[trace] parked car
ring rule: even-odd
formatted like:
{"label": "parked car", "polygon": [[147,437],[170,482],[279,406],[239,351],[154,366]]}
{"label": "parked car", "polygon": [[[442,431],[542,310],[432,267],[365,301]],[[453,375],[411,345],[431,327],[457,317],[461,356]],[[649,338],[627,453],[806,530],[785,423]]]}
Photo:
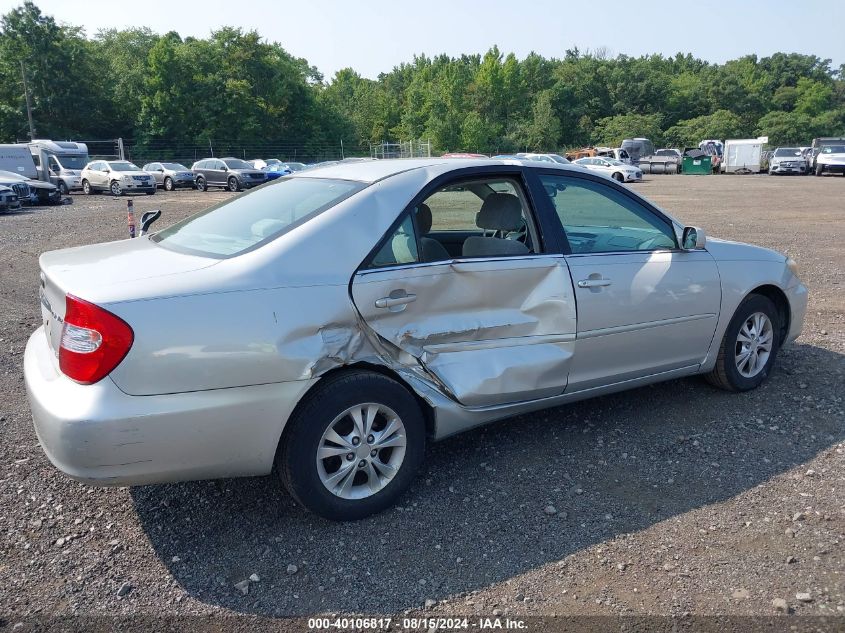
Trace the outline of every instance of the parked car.
{"label": "parked car", "polygon": [[596,171],[607,175],[620,182],[636,182],[642,180],[642,171],[637,167],[632,166],[613,159],[609,159],[595,157],[591,158],[584,158],[576,160],[573,164],[580,166],[592,171]]}
{"label": "parked car", "polygon": [[294,498],[311,510],[330,519],[357,519],[389,507],[408,487],[425,454],[425,443],[509,416],[683,376],[703,374],[715,385],[733,392],[754,389],[769,376],[780,347],[800,335],[808,298],[794,261],[773,250],[705,237],[703,229],[684,225],[635,192],[601,175],[567,165],[427,158],[344,163],[301,172],[198,213],[150,236],[44,253],[39,260],[43,323],[29,339],[23,359],[26,387],[40,444],[54,465],[75,479],[101,485],[129,485],[190,479],[270,474],[274,469]]}
{"label": "parked car", "polygon": [[517,153],[516,155],[519,159],[562,164],[568,164],[571,162],[564,157],[557,154],[543,153]]}
{"label": "parked car", "polygon": [[845,144],[840,145],[824,145],[816,157],[815,175],[820,176],[825,173],[837,173],[845,175]]}
{"label": "parked car", "polygon": [[100,160],[89,162],[81,172],[82,189],[87,196],[102,191],[109,191],[115,196],[120,196],[132,192],[141,192],[151,195],[156,194],[156,185],[154,177],[149,173],[140,169],[137,165],[128,161],[111,161]]}
{"label": "parked car", "polygon": [[44,139],[36,139],[27,144],[37,170],[37,179],[55,184],[63,195],[82,188],[81,179],[81,171],[90,161],[86,143],[67,141],[55,141]]}
{"label": "parked car", "polygon": [[197,161],[192,167],[197,189],[205,192],[211,187],[222,187],[234,192],[260,185],[267,181],[267,176],[264,172],[241,159],[231,157],[227,158],[210,158]]}
{"label": "parked car", "polygon": [[794,173],[804,175],[807,171],[807,165],[802,152],[799,148],[789,147],[779,147],[773,152],[768,161],[768,171],[769,175]]}
{"label": "parked car", "polygon": [[0,212],[6,212],[20,209],[21,205],[20,200],[16,192],[12,189],[4,185],[0,185]]}
{"label": "parked car", "polygon": [[631,164],[631,159],[628,153],[625,149],[621,148],[600,147],[596,147],[594,155],[599,157],[615,159],[626,164]]}
{"label": "parked car", "polygon": [[0,170],[0,185],[8,187],[14,190],[17,194],[19,199],[22,203],[36,205],[51,205],[62,204],[62,195],[57,186],[51,183],[31,179],[13,172],[5,171]]}
{"label": "parked car", "polygon": [[654,155],[654,145],[649,139],[641,137],[630,139],[625,139],[621,144],[621,148],[626,150],[631,160],[631,165],[636,167],[640,159]]}
{"label": "parked car", "polygon": [[817,159],[824,147],[831,146],[845,146],[845,137],[820,137],[818,138],[813,138],[811,146],[812,154],[810,160],[810,168],[815,174],[817,166]]}
{"label": "parked car", "polygon": [[171,191],[181,188],[195,188],[194,173],[189,169],[180,163],[166,162],[155,162],[143,165],[143,170],[153,175],[157,185],[167,191]]}
{"label": "parked car", "polygon": [[287,162],[282,164],[282,167],[292,172],[298,171],[302,170],[306,168],[306,164],[299,162]]}
{"label": "parked car", "polygon": [[486,158],[487,156],[483,154],[476,153],[460,152],[453,152],[451,153],[446,153],[441,156],[443,158]]}

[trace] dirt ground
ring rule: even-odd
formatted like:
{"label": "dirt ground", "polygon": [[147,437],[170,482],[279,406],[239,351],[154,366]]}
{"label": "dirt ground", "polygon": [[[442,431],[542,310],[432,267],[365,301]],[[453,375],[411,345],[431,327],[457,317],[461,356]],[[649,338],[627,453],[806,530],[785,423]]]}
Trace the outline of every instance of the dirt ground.
{"label": "dirt ground", "polygon": [[[703,226],[711,236],[751,242],[786,252],[797,260],[811,296],[803,335],[781,354],[771,379],[756,391],[738,395],[717,391],[698,379],[680,380],[515,418],[431,446],[420,477],[398,507],[358,523],[332,524],[301,511],[279,488],[275,477],[108,489],[91,488],[62,476],[37,446],[24,391],[21,363],[27,337],[39,324],[37,256],[49,249],[126,237],[125,199],[77,195],[72,205],[0,215],[0,292],[3,320],[0,345],[0,630],[48,616],[250,615],[272,617],[338,613],[493,616],[646,615],[831,616],[823,630],[845,630],[845,216],[845,177],[778,177],[760,176],[655,176],[631,186],[689,224]],[[134,198],[136,214],[161,207],[164,225],[232,194],[185,191]],[[233,585],[256,573],[246,596]]]}

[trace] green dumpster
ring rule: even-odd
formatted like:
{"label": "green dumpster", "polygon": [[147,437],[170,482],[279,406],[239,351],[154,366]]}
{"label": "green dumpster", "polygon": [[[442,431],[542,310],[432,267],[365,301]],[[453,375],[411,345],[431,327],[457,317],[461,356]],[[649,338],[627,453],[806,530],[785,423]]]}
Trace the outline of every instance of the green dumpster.
{"label": "green dumpster", "polygon": [[692,175],[707,175],[712,173],[711,157],[707,156],[694,157],[684,156],[682,164],[682,173]]}

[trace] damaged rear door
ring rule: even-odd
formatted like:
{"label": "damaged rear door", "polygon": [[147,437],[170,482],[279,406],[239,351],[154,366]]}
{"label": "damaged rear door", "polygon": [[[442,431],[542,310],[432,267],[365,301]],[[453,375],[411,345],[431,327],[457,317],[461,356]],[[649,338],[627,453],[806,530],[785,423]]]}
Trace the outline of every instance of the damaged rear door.
{"label": "damaged rear door", "polygon": [[[566,262],[562,256],[544,253],[521,174],[479,176],[441,184],[422,197],[422,201],[406,211],[367,263],[356,274],[351,283],[352,298],[366,325],[393,351],[397,361],[408,366],[420,366],[452,397],[465,406],[482,407],[560,395],[566,388],[576,332],[574,293]],[[463,244],[459,255],[454,254],[455,235]]]}

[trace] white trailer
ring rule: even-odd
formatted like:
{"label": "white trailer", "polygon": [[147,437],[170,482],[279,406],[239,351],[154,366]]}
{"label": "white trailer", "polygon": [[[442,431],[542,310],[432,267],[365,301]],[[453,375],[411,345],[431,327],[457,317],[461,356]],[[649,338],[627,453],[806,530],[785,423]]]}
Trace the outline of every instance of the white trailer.
{"label": "white trailer", "polygon": [[762,148],[768,141],[768,137],[759,137],[755,139],[730,139],[725,141],[723,159],[721,163],[721,173],[760,173],[762,163]]}

